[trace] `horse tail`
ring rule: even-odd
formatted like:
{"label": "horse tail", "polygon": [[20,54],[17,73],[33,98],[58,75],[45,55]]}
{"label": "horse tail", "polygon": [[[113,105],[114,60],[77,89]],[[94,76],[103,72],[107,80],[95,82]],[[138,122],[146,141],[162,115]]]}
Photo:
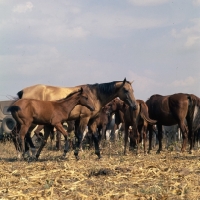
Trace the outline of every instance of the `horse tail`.
{"label": "horse tail", "polygon": [[13,118],[15,119],[17,123],[22,124],[23,124],[23,122],[18,115],[18,111],[19,111],[22,109],[18,106],[13,106],[15,105],[11,106],[7,109],[7,111],[12,113]]}
{"label": "horse tail", "polygon": [[197,106],[200,107],[200,98],[199,98],[196,96],[192,94],[188,94],[187,97],[188,99],[190,104],[189,105]]}
{"label": "horse tail", "polygon": [[22,90],[17,93],[17,94],[20,100],[21,99],[22,99],[23,94],[23,90]]}
{"label": "horse tail", "polygon": [[22,109],[18,106],[11,106],[6,110],[9,112],[14,113],[19,111],[20,110]]}
{"label": "horse tail", "polygon": [[142,103],[140,103],[141,110],[140,113],[141,117],[151,125],[153,125],[157,123],[157,121],[155,120],[150,119],[149,116],[148,112],[148,108],[143,101]]}

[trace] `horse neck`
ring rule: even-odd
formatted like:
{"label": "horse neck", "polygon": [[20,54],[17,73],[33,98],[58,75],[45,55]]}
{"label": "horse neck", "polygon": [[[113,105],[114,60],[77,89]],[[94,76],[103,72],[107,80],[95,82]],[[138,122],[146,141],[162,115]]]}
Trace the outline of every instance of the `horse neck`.
{"label": "horse neck", "polygon": [[123,106],[119,101],[117,104],[117,110],[124,112],[124,107]]}
{"label": "horse neck", "polygon": [[101,107],[105,106],[107,104],[112,101],[112,100],[118,96],[116,90],[117,92],[116,88],[114,93],[106,94],[97,90],[96,89],[97,95],[97,99],[98,97],[99,102],[101,105]]}
{"label": "horse neck", "polygon": [[77,94],[76,94],[72,96],[66,99],[65,99],[61,102],[60,103],[63,107],[64,105],[65,110],[68,110],[70,113],[72,109],[78,104],[79,104],[80,96]]}
{"label": "horse neck", "polygon": [[94,99],[97,99],[98,101],[99,107],[103,107],[104,106],[110,102],[115,98],[118,97],[119,90],[122,86],[123,82],[119,81],[113,81],[113,82],[98,84],[91,85],[87,85],[93,94]]}

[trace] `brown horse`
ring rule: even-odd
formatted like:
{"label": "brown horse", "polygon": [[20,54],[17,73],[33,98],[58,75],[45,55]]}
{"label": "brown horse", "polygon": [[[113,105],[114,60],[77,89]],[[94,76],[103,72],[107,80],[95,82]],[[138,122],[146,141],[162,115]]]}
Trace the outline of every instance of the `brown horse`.
{"label": "brown horse", "polygon": [[[8,109],[11,113],[13,117],[17,122],[20,126],[20,130],[19,135],[21,140],[23,156],[24,156],[25,150],[24,138],[29,128],[33,124],[50,125],[48,129],[49,130],[54,127],[61,132],[64,136],[67,143],[67,133],[63,127],[62,122],[68,119],[71,111],[76,105],[80,105],[85,106],[92,111],[94,111],[94,107],[93,103],[86,93],[82,88],[78,91],[72,93],[65,98],[57,101],[44,101],[32,99],[22,99],[18,100],[11,105]],[[47,143],[44,139],[43,146]],[[45,136],[50,133],[45,132]],[[42,148],[40,147],[39,151]]]}
{"label": "brown horse", "polygon": [[[76,90],[81,87],[86,90],[88,95],[93,99],[95,107],[95,111],[91,111],[83,106],[77,105],[71,112],[68,120],[75,120],[75,134],[77,139],[75,152],[74,153],[77,159],[78,157],[78,153],[83,136],[83,133],[87,125],[92,127],[91,128],[95,145],[95,152],[100,159],[100,154],[98,141],[98,137],[96,133],[96,129],[95,124],[93,127],[93,119],[99,116],[100,109],[113,99],[117,97],[123,100],[133,109],[137,109],[137,104],[133,93],[133,89],[131,83],[125,79],[122,81],[115,81],[107,83],[97,84],[88,84],[74,87],[75,91]],[[18,93],[19,98],[40,98],[41,100],[45,100],[45,98],[51,98],[51,100],[59,98],[65,93],[66,94],[69,88],[62,88],[49,86],[39,85],[35,85],[37,86],[32,86],[24,89]],[[64,150],[64,157],[66,154],[66,150]],[[38,152],[36,156],[39,156],[39,152]]]}
{"label": "brown horse", "polygon": [[[137,145],[137,153],[138,155],[139,147],[139,143],[142,139],[143,137],[144,143],[144,152],[146,155],[146,136],[147,128],[148,124],[154,124],[157,122],[156,121],[149,118],[148,112],[148,108],[144,101],[142,100],[137,100],[138,109],[133,111],[134,110],[130,110],[129,106],[124,104],[125,103],[121,100],[117,98],[110,102],[110,103],[112,111],[118,112],[117,111],[121,112],[121,114],[116,115],[118,123],[119,123],[120,118],[122,123],[124,122],[125,130],[125,136],[124,141],[125,139],[124,148],[124,154],[126,154],[126,150],[128,139],[128,135],[129,135],[130,139]],[[130,136],[128,132],[129,126],[132,126],[132,130],[134,130],[130,132]]]}
{"label": "brown horse", "polygon": [[[149,115],[151,119],[157,120],[158,136],[159,144],[159,148],[156,153],[160,153],[161,150],[162,152],[162,125],[167,126],[178,124],[182,133],[183,141],[181,152],[185,151],[187,142],[187,138],[189,138],[190,144],[190,154],[192,151],[193,145],[194,131],[198,128],[200,120],[200,99],[196,96],[192,94],[188,94],[179,93],[175,94],[166,96],[158,95],[152,95],[146,102],[147,105],[149,109]],[[149,126],[149,153],[152,148],[152,126]],[[186,127],[185,121],[187,121],[187,125]]]}
{"label": "brown horse", "polygon": [[99,136],[99,145],[101,142],[102,137],[104,139],[105,139],[105,135],[107,124],[109,123],[110,119],[110,106],[106,105],[103,107],[102,108],[98,117],[94,119],[94,120],[91,126],[88,127],[88,132],[86,136],[87,136],[88,142],[91,148],[92,146],[92,132],[91,127],[97,127],[97,131]]}

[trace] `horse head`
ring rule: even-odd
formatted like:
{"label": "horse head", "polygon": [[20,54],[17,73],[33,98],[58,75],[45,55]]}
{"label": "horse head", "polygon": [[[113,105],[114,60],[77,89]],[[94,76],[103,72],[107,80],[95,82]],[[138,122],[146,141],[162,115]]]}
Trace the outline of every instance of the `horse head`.
{"label": "horse head", "polygon": [[127,81],[126,78],[125,78],[119,88],[119,93],[118,91],[119,98],[125,102],[125,103],[129,105],[132,110],[136,110],[137,108],[137,102],[134,96],[134,92],[132,86],[132,82]]}
{"label": "horse head", "polygon": [[87,90],[82,88],[82,86],[79,91],[81,96],[80,95],[80,100],[81,104],[86,106],[86,107],[92,111],[96,110],[95,109],[93,100],[89,94],[88,96]]}

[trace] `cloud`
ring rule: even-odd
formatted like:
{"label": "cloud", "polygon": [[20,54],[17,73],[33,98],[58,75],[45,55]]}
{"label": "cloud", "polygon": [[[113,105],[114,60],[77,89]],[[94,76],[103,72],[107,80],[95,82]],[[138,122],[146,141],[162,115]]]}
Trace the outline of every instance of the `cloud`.
{"label": "cloud", "polygon": [[139,6],[154,6],[166,3],[167,2],[169,1],[167,0],[128,0],[128,2],[134,5]]}
{"label": "cloud", "polygon": [[127,34],[131,34],[133,30],[146,29],[155,28],[164,26],[165,23],[166,25],[166,20],[162,18],[149,18],[141,17],[141,18],[133,16],[126,15],[125,13],[120,13],[114,12],[112,13],[89,13],[85,14],[82,18],[78,18],[73,22],[76,24],[82,24],[83,28],[89,32],[93,35],[103,38],[113,38],[124,37],[126,33]]}
{"label": "cloud", "polygon": [[195,19],[191,20],[191,23],[194,25],[189,27],[184,28],[179,31],[177,29],[173,29],[171,32],[171,35],[175,38],[179,40],[182,40],[182,42],[185,48],[199,47],[200,43],[200,18]]}
{"label": "cloud", "polygon": [[[145,100],[146,99],[156,92],[157,94],[159,90],[164,87],[164,84],[158,81],[156,77],[154,76],[150,76],[152,75],[152,72],[148,71],[143,75],[142,76],[138,74],[133,72],[134,71],[129,71],[129,73],[128,80],[133,81],[133,87],[135,91],[135,94],[137,98]],[[155,78],[150,78],[153,77]],[[149,75],[150,73],[151,75]],[[154,73],[155,75],[155,72]]]}
{"label": "cloud", "polygon": [[22,13],[24,13],[28,11],[32,11],[33,5],[31,2],[27,2],[24,4],[20,4],[16,6],[13,8],[13,12]]}
{"label": "cloud", "polygon": [[188,77],[184,80],[177,80],[172,82],[171,86],[178,87],[180,87],[191,86],[195,84],[195,79],[192,77],[190,76]]}

